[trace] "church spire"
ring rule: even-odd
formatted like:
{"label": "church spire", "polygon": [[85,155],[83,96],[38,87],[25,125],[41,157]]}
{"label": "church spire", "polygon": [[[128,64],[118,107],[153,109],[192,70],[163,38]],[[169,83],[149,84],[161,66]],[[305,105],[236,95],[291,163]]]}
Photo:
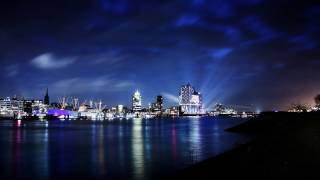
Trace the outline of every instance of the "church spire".
{"label": "church spire", "polygon": [[44,104],[49,105],[50,101],[49,103],[49,96],[48,89],[47,87],[46,92],[44,99]]}

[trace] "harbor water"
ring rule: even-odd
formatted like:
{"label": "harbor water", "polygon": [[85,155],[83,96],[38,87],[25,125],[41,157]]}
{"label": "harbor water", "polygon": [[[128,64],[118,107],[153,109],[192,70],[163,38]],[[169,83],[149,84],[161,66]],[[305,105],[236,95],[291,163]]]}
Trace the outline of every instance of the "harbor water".
{"label": "harbor water", "polygon": [[240,144],[246,142],[249,138],[243,135],[226,132],[226,128],[234,126],[245,121],[245,119],[225,117],[198,117],[190,118],[141,119],[124,119],[100,121],[78,120],[23,121],[19,120],[0,120],[0,177],[17,178],[51,179],[69,176],[94,179],[153,179],[161,176],[165,176],[231,149]]}

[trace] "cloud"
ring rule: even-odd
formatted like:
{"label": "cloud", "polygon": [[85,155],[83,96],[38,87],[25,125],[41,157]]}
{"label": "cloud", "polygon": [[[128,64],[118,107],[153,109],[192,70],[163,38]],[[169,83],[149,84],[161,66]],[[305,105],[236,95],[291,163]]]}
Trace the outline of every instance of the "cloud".
{"label": "cloud", "polygon": [[300,35],[298,36],[290,37],[289,40],[292,44],[293,43],[295,48],[294,49],[295,51],[300,50],[311,50],[315,48],[316,48],[316,43],[307,35]]}
{"label": "cloud", "polygon": [[18,75],[19,73],[19,66],[18,64],[15,64],[7,66],[5,70],[6,70],[6,73],[7,77],[14,77]]}
{"label": "cloud", "polygon": [[212,13],[214,13],[217,17],[226,18],[227,18],[233,15],[234,12],[233,5],[232,3],[224,1],[218,1],[211,5],[215,6],[214,10],[215,9]]}
{"label": "cloud", "polygon": [[76,59],[75,57],[71,57],[59,58],[55,56],[51,53],[44,53],[32,59],[30,63],[34,66],[40,69],[53,69],[62,68],[68,66],[72,64],[76,61]]}
{"label": "cloud", "polygon": [[178,96],[173,95],[169,93],[161,93],[165,98],[169,100],[169,102],[178,103],[179,103],[179,99]]}
{"label": "cloud", "polygon": [[215,49],[214,49],[209,52],[210,56],[215,57],[213,58],[221,59],[225,57],[230,54],[233,50],[232,48],[217,48]]}
{"label": "cloud", "polygon": [[95,92],[93,93],[102,92],[114,92],[126,90],[128,88],[134,84],[128,81],[120,81],[116,79],[111,78],[107,76],[101,76],[103,77],[91,78],[81,78],[79,77],[64,79],[57,81],[50,86],[51,91],[52,91],[58,94],[66,94],[64,93],[73,94],[90,93]]}
{"label": "cloud", "polygon": [[111,52],[101,53],[100,53],[89,55],[81,59],[88,60],[90,63],[91,64],[95,65],[100,64],[106,64],[114,66],[119,65],[124,61],[128,59],[131,56],[127,54],[126,54],[116,51],[109,51]]}
{"label": "cloud", "polygon": [[205,0],[192,0],[192,4],[196,6],[201,6],[205,4]]}
{"label": "cloud", "polygon": [[129,8],[129,5],[127,1],[114,1],[104,0],[100,0],[100,4],[102,9],[107,12],[117,13],[118,14],[122,14],[128,12]]}
{"label": "cloud", "polygon": [[248,30],[254,33],[258,36],[263,37],[270,37],[275,35],[275,33],[273,29],[260,18],[256,16],[248,16],[243,19],[243,23]]}
{"label": "cloud", "polygon": [[183,15],[177,19],[176,24],[176,26],[185,26],[192,25],[198,22],[199,21],[199,17],[195,15],[191,15],[190,14],[186,15]]}
{"label": "cloud", "polygon": [[114,88],[118,89],[122,89],[127,88],[133,85],[133,83],[125,81],[121,82],[119,82],[115,84],[114,83]]}

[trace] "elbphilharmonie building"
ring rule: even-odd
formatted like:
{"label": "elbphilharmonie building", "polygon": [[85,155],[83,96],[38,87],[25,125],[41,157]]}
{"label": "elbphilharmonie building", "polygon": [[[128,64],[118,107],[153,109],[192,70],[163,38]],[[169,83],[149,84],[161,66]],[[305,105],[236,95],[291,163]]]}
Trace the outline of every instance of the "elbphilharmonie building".
{"label": "elbphilharmonie building", "polygon": [[203,114],[203,107],[202,100],[202,96],[199,91],[198,93],[190,84],[186,84],[188,85],[183,85],[180,90],[179,99],[180,113],[183,115],[199,115]]}

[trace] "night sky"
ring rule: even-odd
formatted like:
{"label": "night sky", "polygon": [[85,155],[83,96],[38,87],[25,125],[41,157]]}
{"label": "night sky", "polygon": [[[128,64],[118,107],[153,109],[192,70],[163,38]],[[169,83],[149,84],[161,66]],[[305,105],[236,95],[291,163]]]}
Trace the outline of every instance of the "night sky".
{"label": "night sky", "polygon": [[38,1],[34,0],[8,1],[0,4],[0,63],[1,97],[17,95],[29,98],[43,98],[47,86],[52,100],[56,101],[59,96],[77,96],[83,100],[100,99],[109,106],[120,104],[130,105],[132,93],[138,88],[142,93],[144,106],[155,100],[156,95],[163,94],[166,106],[175,105],[180,86],[189,82],[202,93],[206,107],[210,107],[217,102],[232,105],[252,106],[257,109],[266,110],[285,109],[292,103],[298,102],[312,104],[314,96],[320,92],[320,3],[310,1],[276,0],[147,0],[66,0]]}

